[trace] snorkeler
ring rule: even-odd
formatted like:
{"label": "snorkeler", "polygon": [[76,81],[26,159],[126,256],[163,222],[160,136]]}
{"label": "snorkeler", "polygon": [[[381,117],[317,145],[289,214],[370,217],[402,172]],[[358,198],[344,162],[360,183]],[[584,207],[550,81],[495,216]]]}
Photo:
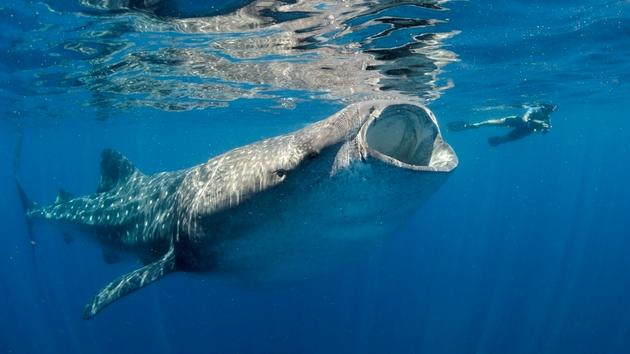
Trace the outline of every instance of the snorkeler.
{"label": "snorkeler", "polygon": [[512,131],[505,135],[501,136],[495,136],[488,138],[488,143],[492,146],[496,146],[508,142],[523,138],[535,132],[548,133],[551,128],[550,119],[551,113],[555,111],[557,106],[547,103],[543,103],[535,106],[524,106],[528,110],[521,116],[511,116],[472,123],[461,121],[451,122],[447,124],[447,128],[452,131],[460,131],[468,129],[473,129],[485,126],[503,126],[512,128]]}

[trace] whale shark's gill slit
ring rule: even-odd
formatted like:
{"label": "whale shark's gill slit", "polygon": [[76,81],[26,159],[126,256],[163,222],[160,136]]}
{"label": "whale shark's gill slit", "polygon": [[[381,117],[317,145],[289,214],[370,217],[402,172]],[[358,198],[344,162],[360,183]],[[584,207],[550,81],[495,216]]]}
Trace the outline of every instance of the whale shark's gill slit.
{"label": "whale shark's gill slit", "polygon": [[389,106],[382,112],[378,118],[371,122],[366,133],[366,141],[369,148],[376,152],[403,163],[415,166],[426,166],[430,164],[434,149],[434,144],[439,132],[437,126],[428,113],[414,106],[407,105]]}

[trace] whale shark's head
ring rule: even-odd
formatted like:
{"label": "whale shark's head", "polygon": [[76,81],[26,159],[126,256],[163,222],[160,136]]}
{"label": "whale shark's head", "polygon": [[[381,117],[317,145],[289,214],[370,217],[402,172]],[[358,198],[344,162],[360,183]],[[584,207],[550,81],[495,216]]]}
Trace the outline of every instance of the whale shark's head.
{"label": "whale shark's head", "polygon": [[[445,181],[448,175],[458,164],[458,159],[453,149],[442,138],[435,116],[429,109],[416,103],[401,101],[368,101],[350,105],[333,116],[305,128],[292,135],[301,157],[283,168],[284,179],[278,187],[282,195],[298,195],[297,200],[289,203],[298,204],[312,196],[313,200],[307,202],[303,209],[308,208],[308,204],[322,204],[335,205],[340,209],[362,209],[361,214],[366,215],[378,210],[388,213],[401,210],[402,205],[408,205],[410,210],[414,210]],[[335,212],[330,217],[336,218]]]}
{"label": "whale shark's head", "polygon": [[[376,101],[356,104],[356,107],[347,107],[355,113],[354,121],[359,123],[355,134],[351,128],[348,135],[353,138],[347,140],[337,154],[332,172],[334,173],[349,166],[358,160],[369,162],[373,159],[382,162],[390,167],[415,171],[438,172],[449,172],[457,166],[458,160],[452,148],[443,140],[435,117],[432,112],[423,106],[411,103],[403,103]],[[354,119],[343,117],[352,121]]]}

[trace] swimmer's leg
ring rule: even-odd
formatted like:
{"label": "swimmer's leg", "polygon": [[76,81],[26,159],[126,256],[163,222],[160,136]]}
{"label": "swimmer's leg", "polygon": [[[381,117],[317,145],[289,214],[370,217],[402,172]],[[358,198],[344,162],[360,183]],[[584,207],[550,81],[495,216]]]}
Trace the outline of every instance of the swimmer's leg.
{"label": "swimmer's leg", "polygon": [[471,124],[474,128],[486,126],[512,126],[514,121],[519,119],[518,117],[514,116],[510,116],[508,117],[490,119],[483,121]]}
{"label": "swimmer's leg", "polygon": [[460,131],[468,129],[473,129],[486,126],[507,126],[511,127],[516,126],[520,118],[516,116],[509,116],[507,117],[490,119],[483,121],[471,123],[463,121],[448,122],[447,127],[450,131]]}
{"label": "swimmer's leg", "polygon": [[485,121],[477,122],[472,123],[464,121],[459,121],[449,122],[447,125],[447,129],[451,131],[459,131],[478,128],[484,126],[500,126],[505,124],[505,118],[501,118],[499,119],[490,119]]}
{"label": "swimmer's leg", "polygon": [[455,121],[453,122],[448,122],[446,126],[449,131],[462,131],[467,129],[471,129],[471,123],[463,121]]}

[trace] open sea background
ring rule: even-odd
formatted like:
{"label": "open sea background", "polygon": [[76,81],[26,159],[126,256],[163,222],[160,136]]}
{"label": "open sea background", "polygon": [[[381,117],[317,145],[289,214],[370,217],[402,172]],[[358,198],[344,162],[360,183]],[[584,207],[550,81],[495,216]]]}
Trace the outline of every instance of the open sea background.
{"label": "open sea background", "polygon": [[[221,31],[211,30],[212,19],[251,5],[249,1],[195,2],[172,1],[173,7],[146,10],[105,9],[69,0],[49,2],[4,0],[0,5],[0,236],[0,353],[550,353],[630,353],[630,85],[630,3],[626,1],[363,1],[345,16],[330,2],[307,1],[312,12],[257,9],[259,17],[248,29],[221,23]],[[37,228],[35,247],[29,244],[23,215],[13,181],[14,145],[24,135],[17,170],[28,194],[36,201],[51,202],[60,187],[80,195],[95,191],[100,151],[108,146],[123,152],[145,173],[190,167],[233,147],[300,128],[332,114],[349,102],[407,94],[427,104],[436,114],[442,127],[451,120],[476,120],[522,112],[520,105],[550,101],[559,107],[552,117],[553,131],[493,148],[485,140],[502,129],[443,133],[461,160],[447,182],[399,233],[368,256],[333,273],[282,285],[261,287],[237,286],[211,276],[176,274],[121,300],[90,321],[81,320],[82,306],[106,283],[136,266],[133,262],[104,265],[99,247],[82,240],[66,245],[55,228]],[[205,28],[191,15],[205,11]],[[332,16],[340,19],[338,26],[321,25]],[[411,25],[399,19],[432,19]],[[300,19],[313,20],[295,31]],[[289,6],[302,1],[268,2]]]}

